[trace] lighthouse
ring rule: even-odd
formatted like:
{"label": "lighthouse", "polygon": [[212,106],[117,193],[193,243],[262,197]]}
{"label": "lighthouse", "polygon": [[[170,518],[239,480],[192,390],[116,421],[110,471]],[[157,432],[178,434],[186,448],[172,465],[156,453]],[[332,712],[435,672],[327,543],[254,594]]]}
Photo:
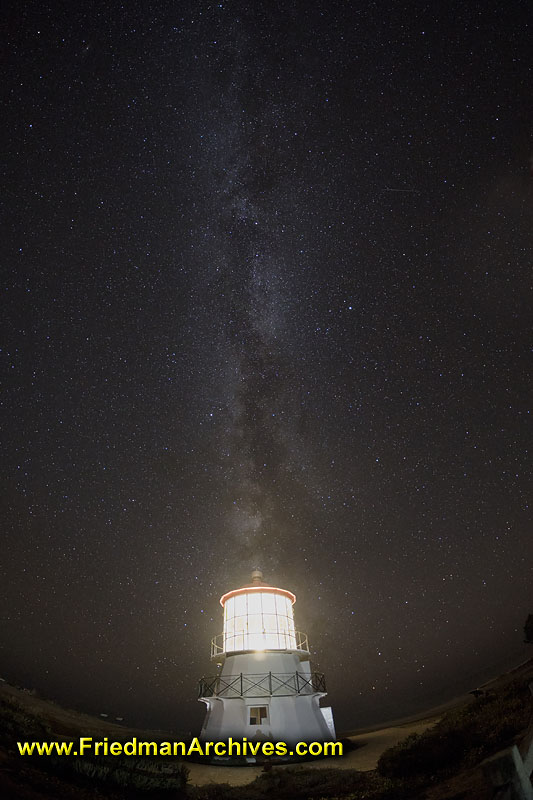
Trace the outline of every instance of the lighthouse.
{"label": "lighthouse", "polygon": [[290,744],[300,741],[327,741],[335,738],[331,708],[321,708],[320,701],[326,694],[325,675],[312,669],[307,635],[295,629],[293,609],[296,598],[291,591],[265,584],[261,570],[253,570],[251,583],[223,594],[220,600],[224,613],[223,632],[211,641],[211,660],[219,666],[219,674],[202,678],[199,685],[199,700],[207,705],[207,712],[200,736],[205,742],[238,739],[283,741]]}

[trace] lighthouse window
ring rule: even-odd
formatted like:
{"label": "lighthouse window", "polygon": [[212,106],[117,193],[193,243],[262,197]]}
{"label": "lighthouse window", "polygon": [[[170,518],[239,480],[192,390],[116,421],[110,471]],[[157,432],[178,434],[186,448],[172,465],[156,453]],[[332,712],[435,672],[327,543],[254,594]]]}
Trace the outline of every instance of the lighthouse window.
{"label": "lighthouse window", "polygon": [[250,707],[250,725],[260,725],[268,720],[268,706],[262,706],[260,707]]}

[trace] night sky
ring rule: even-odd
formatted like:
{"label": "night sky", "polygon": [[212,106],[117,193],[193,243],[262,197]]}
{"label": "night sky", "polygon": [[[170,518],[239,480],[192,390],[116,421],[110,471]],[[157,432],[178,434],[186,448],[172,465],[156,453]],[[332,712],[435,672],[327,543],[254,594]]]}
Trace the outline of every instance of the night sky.
{"label": "night sky", "polygon": [[74,706],[157,727],[198,730],[205,708],[196,701],[196,679],[215,672],[209,661],[209,639],[223,629],[219,595],[248,582],[251,568],[261,566],[267,581],[296,592],[296,627],[308,633],[317,667],[326,674],[338,730],[379,722],[447,699],[533,654],[522,643],[522,625],[532,608],[532,457],[533,49],[530,3],[272,2],[134,2],[122,3],[9,3],[4,18],[2,306],[2,542],[0,570],[0,676]]}

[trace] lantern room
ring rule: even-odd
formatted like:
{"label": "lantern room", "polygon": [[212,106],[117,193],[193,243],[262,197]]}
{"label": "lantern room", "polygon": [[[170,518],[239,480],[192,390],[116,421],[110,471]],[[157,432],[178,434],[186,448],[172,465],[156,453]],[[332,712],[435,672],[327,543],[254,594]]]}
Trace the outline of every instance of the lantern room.
{"label": "lantern room", "polygon": [[256,584],[227,593],[220,599],[224,610],[223,648],[225,653],[254,650],[287,650],[296,649],[296,637],[292,607],[296,597],[290,591]]}
{"label": "lantern room", "polygon": [[212,658],[219,660],[238,653],[269,651],[308,651],[307,637],[295,629],[293,606],[296,600],[295,595],[288,590],[271,586],[263,582],[261,570],[254,570],[252,574],[252,582],[244,587],[227,592],[219,599],[224,611],[224,621],[223,632],[212,640]]}

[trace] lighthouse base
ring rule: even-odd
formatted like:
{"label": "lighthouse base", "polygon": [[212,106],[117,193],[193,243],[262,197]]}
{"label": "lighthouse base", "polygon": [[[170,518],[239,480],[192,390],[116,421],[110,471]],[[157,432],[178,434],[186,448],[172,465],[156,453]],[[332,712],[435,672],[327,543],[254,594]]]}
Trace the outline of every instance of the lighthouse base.
{"label": "lighthouse base", "polygon": [[202,741],[226,741],[230,738],[237,740],[284,742],[291,746],[298,742],[329,741],[334,737],[319,705],[323,693],[276,697],[270,696],[249,698],[203,697],[199,698],[207,705],[207,712],[200,736]]}

